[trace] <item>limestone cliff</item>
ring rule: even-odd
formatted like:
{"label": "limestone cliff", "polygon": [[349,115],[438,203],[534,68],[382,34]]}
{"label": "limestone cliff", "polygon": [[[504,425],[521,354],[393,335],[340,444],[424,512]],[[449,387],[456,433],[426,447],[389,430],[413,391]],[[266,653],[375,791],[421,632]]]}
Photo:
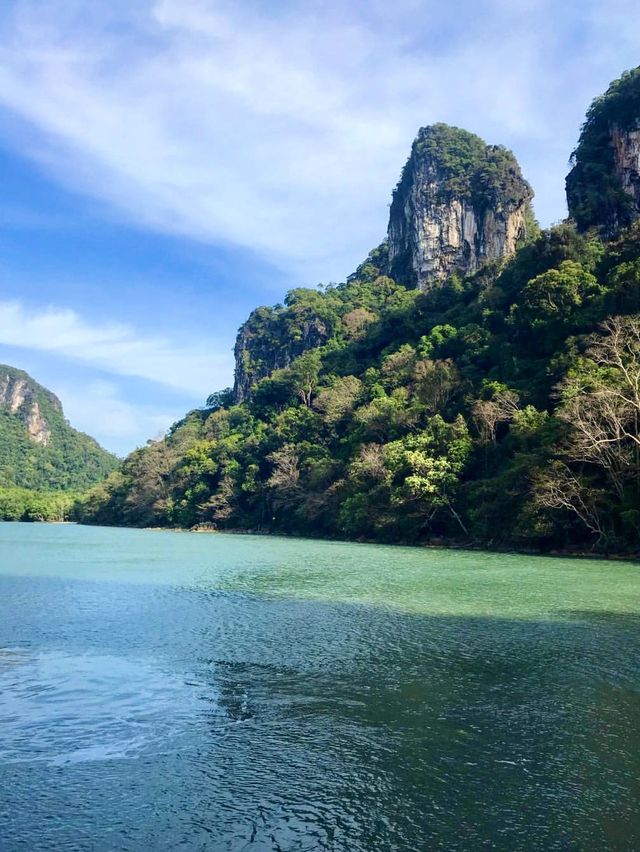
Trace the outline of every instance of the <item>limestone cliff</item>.
{"label": "limestone cliff", "polygon": [[634,218],[638,216],[640,211],[640,127],[636,127],[625,132],[616,126],[612,126],[611,139],[614,155],[614,170],[622,188],[632,201],[632,209],[634,213]]}
{"label": "limestone cliff", "polygon": [[247,320],[239,329],[234,346],[235,369],[233,394],[236,403],[240,403],[249,398],[251,390],[259,380],[271,374],[274,370],[286,367],[292,359],[292,353],[284,346],[276,344],[272,334],[265,334],[266,330],[274,331],[278,324],[278,308],[261,307],[253,311]]}
{"label": "limestone cliff", "polygon": [[[391,277],[401,284],[426,290],[442,281],[455,272],[465,275],[475,272],[483,263],[498,260],[513,254],[533,220],[530,204],[533,192],[523,177],[514,155],[500,146],[488,146],[478,137],[466,131],[439,124],[421,129],[415,141],[392,200],[387,241],[372,252],[349,280]],[[299,289],[288,294],[284,305],[257,308],[240,328],[235,345],[235,370],[233,396],[235,403],[246,401],[260,380],[285,367],[304,352],[325,344],[332,336],[336,319],[329,301],[314,291]]]}
{"label": "limestone cliff", "polygon": [[423,290],[429,289],[455,272],[464,275],[473,273],[485,262],[498,260],[514,253],[532,219],[530,203],[534,193],[522,176],[518,163],[510,152],[499,146],[487,146],[479,137],[460,129],[438,124],[420,130],[393,196],[388,227],[389,273],[392,278]]}
{"label": "limestone cliff", "polygon": [[306,351],[324,344],[333,332],[332,319],[320,295],[314,291],[295,290],[288,294],[285,304],[272,307],[261,307],[253,311],[239,330],[234,348],[235,366],[233,398],[239,404],[250,397],[251,390],[260,380],[277,370],[287,367],[297,357]]}
{"label": "limestone cliff", "polygon": [[572,168],[566,180],[567,201],[570,215],[582,231],[595,227],[604,237],[611,237],[640,217],[640,68],[636,68],[612,83],[604,95],[595,99],[589,110],[576,148],[572,156]]}
{"label": "limestone cliff", "polygon": [[51,437],[51,430],[43,414],[37,397],[43,395],[53,410],[62,414],[62,406],[59,400],[55,395],[33,382],[27,375],[8,367],[0,367],[0,406],[4,406],[24,424],[28,434],[33,441],[44,446],[50,445]]}
{"label": "limestone cliff", "polygon": [[0,488],[17,486],[32,489],[55,490],[71,490],[82,489],[99,481],[118,465],[117,459],[101,447],[90,437],[73,429],[65,418],[60,400],[26,373],[7,365],[0,365]]}

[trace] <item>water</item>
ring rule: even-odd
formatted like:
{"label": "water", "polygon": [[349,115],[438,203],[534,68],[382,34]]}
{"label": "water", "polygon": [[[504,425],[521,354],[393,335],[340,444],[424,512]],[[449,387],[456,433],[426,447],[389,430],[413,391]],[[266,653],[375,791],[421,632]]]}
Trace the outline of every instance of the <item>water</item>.
{"label": "water", "polygon": [[0,850],[363,850],[615,850],[640,848],[640,565],[281,539],[40,525],[0,524]]}

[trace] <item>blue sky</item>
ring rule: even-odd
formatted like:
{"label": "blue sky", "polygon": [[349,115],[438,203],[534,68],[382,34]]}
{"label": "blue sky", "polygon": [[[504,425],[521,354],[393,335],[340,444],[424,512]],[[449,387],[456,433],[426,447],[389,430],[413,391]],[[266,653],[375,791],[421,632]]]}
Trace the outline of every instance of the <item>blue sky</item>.
{"label": "blue sky", "polygon": [[640,6],[630,0],[551,2],[546,0],[437,2],[361,0],[307,3],[200,0],[5,0],[0,9],[0,176],[0,360],[25,369],[61,396],[69,420],[120,455],[152,438],[213,391],[232,383],[232,347],[237,327],[255,305],[280,301],[289,287],[343,280],[384,236],[391,193],[418,127],[437,121],[456,124],[513,149],[536,193],[535,210],[543,226],[565,217],[563,178],[587,106],[619,73],[640,63]]}

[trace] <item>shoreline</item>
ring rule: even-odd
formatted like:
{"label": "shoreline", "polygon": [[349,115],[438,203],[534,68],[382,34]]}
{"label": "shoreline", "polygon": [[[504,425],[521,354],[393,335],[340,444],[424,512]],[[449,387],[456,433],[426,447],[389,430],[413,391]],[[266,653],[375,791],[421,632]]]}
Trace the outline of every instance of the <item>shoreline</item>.
{"label": "shoreline", "polygon": [[[231,528],[214,528],[203,525],[189,528],[161,526],[147,527],[138,527],[119,525],[103,525],[119,529],[133,529],[198,534],[202,535],[225,534],[240,536],[254,536],[288,538],[301,540],[335,542],[350,544],[362,544],[434,550],[458,550],[530,556],[543,556],[559,558],[572,558],[586,560],[601,560],[619,562],[640,562],[640,551],[629,553],[599,553],[587,550],[557,549],[546,550],[491,546],[479,543],[439,539],[425,542],[383,541],[372,539],[353,539],[336,537],[302,535],[284,532],[259,529]],[[66,522],[75,523],[79,526],[95,526],[76,522]]]}
{"label": "shoreline", "polygon": [[437,539],[421,542],[393,541],[382,541],[374,539],[351,539],[347,538],[305,535],[259,529],[229,528],[220,529],[204,525],[192,527],[148,526],[144,527],[120,525],[96,524],[86,524],[76,521],[47,521],[43,520],[25,521],[0,521],[0,526],[4,523],[20,523],[38,525],[44,525],[92,527],[102,527],[106,529],[123,529],[159,532],[187,533],[204,535],[225,534],[240,536],[255,536],[356,544],[378,545],[392,547],[406,547],[414,549],[475,551],[487,553],[592,560],[620,562],[640,562],[640,551],[628,553],[601,553],[585,550],[563,549],[520,549],[506,546],[502,547],[476,542]]}

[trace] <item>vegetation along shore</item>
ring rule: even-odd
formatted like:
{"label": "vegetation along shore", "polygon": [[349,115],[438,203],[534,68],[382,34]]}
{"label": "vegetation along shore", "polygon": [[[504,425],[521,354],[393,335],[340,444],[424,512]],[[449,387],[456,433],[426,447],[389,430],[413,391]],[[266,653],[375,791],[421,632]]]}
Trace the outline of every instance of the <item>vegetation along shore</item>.
{"label": "vegetation along shore", "polygon": [[[574,153],[566,183],[569,219],[546,230],[539,229],[530,206],[534,194],[512,153],[459,128],[438,124],[420,129],[392,197],[387,237],[344,283],[289,291],[282,304],[255,309],[237,334],[235,386],[210,395],[204,408],[190,412],[161,439],[131,453],[120,465],[101,459],[112,471],[67,505],[61,515],[91,524],[229,529],[416,544],[438,542],[506,549],[635,554],[640,523],[640,68],[618,78],[590,107]],[[3,496],[2,515],[27,518],[35,513],[17,493]]]}

